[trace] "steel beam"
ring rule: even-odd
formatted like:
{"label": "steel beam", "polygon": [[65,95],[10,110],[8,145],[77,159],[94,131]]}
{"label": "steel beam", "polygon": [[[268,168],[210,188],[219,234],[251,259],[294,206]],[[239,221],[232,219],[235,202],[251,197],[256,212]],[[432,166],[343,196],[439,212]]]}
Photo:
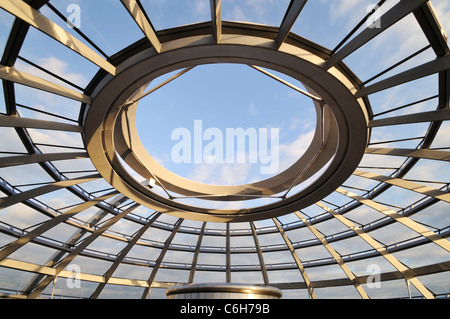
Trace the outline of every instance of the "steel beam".
{"label": "steel beam", "polygon": [[216,43],[219,43],[221,39],[222,35],[222,19],[221,15],[222,9],[222,0],[210,0],[211,16],[213,32],[214,40],[215,38]]}
{"label": "steel beam", "polygon": [[423,296],[428,299],[433,299],[434,295],[416,278],[414,272],[403,264],[396,258],[381,244],[366,233],[360,228],[358,226],[342,215],[320,202],[315,203],[321,208],[329,213],[343,224],[353,231],[373,248],[377,251],[393,266],[408,280],[412,283]]}
{"label": "steel beam", "polygon": [[174,226],[172,233],[170,235],[166,240],[164,246],[153,267],[152,273],[151,273],[149,278],[147,281],[147,285],[148,285],[144,290],[142,295],[142,299],[147,299],[147,298],[150,293],[150,289],[162,262],[163,259],[168,249],[180,226],[184,219],[180,218],[178,220]]}
{"label": "steel beam", "polygon": [[272,219],[279,231],[289,249],[290,252],[295,261],[303,279],[307,286],[309,296],[313,299],[317,299],[314,289],[305,271],[305,269],[300,259],[297,255],[293,246],[289,238],[288,238],[280,224],[276,218]]}
{"label": "steel beam", "polygon": [[450,242],[429,229],[409,218],[401,215],[398,213],[370,199],[365,198],[344,189],[339,188],[335,191],[350,198],[356,200],[361,203],[367,206],[372,208],[386,216],[390,217],[403,225],[414,231],[420,235],[425,237],[448,252],[450,252]]}
{"label": "steel beam", "polygon": [[158,54],[161,50],[161,43],[158,38],[155,31],[149,21],[148,21],[146,16],[138,4],[135,0],[120,0],[131,16],[150,42]]}
{"label": "steel beam", "polygon": [[354,175],[386,183],[410,190],[423,195],[433,197],[440,200],[450,203],[450,193],[446,192],[414,182],[409,181],[399,178],[393,178],[388,176],[357,170],[355,170],[353,174]]}
{"label": "steel beam", "polygon": [[406,16],[418,7],[429,0],[402,0],[383,15],[380,18],[380,28],[374,28],[368,27],[357,35],[344,46],[329,58],[326,62],[326,68],[329,69],[338,63],[381,33]]}
{"label": "steel beam", "polygon": [[7,127],[16,127],[29,128],[49,130],[53,130],[73,132],[82,133],[83,131],[83,127],[78,125],[69,124],[38,119],[26,118],[14,116],[10,116],[0,115],[0,126]]}
{"label": "steel beam", "polygon": [[111,279],[113,274],[117,268],[129,252],[135,245],[137,242],[148,229],[152,225],[156,219],[160,217],[161,213],[157,213],[137,232],[129,242],[125,248],[119,253],[114,262],[108,270],[104,275],[105,279],[104,283],[99,284],[99,285],[89,298],[92,299],[97,299],[100,294],[103,290],[106,284]]}
{"label": "steel beam", "polygon": [[366,154],[383,155],[396,156],[417,158],[428,159],[442,161],[450,161],[450,152],[446,151],[433,150],[425,149],[411,149],[389,148],[367,148],[365,152]]}
{"label": "steel beam", "polygon": [[291,0],[290,4],[286,12],[282,22],[279,28],[278,34],[275,40],[276,47],[278,50],[287,37],[291,29],[298,17],[301,12],[307,1],[308,0]]}
{"label": "steel beam", "polygon": [[9,196],[0,198],[0,210],[12,205],[16,204],[41,195],[54,191],[72,186],[82,183],[95,180],[101,178],[100,173],[91,175],[75,179],[64,180],[55,182],[48,185],[43,186],[34,188],[30,190],[22,192]]}
{"label": "steel beam", "polygon": [[447,56],[439,57],[434,60],[395,75],[366,87],[360,89],[356,92],[355,96],[358,98],[365,96],[399,85],[424,77],[450,69],[450,55]]}
{"label": "steel beam", "polygon": [[23,1],[19,0],[2,0],[0,3],[0,7],[20,19],[59,42],[98,66],[112,75],[116,75],[116,68],[102,57],[79,40],[66,31],[61,27],[46,17]]}
{"label": "steel beam", "polygon": [[87,152],[65,152],[61,153],[55,153],[37,154],[14,156],[0,157],[0,168],[13,166],[30,164],[51,161],[55,161],[75,159],[88,158],[89,156]]}
{"label": "steel beam", "polygon": [[43,79],[27,73],[14,69],[16,68],[0,65],[0,78],[9,81],[27,86],[48,92],[68,98],[74,100],[88,104],[92,103],[90,97],[76,91]]}
{"label": "steel beam", "polygon": [[206,222],[203,222],[200,232],[198,235],[197,245],[196,246],[194,254],[191,268],[189,276],[188,283],[192,283],[193,282],[197,264],[199,252],[200,252],[201,244],[204,234],[206,226]]}
{"label": "steel beam", "polygon": [[261,270],[264,282],[267,286],[269,284],[269,280],[262,252],[261,247],[259,243],[258,236],[257,238],[256,228],[253,222],[250,222],[250,226],[254,240],[261,268]]}
{"label": "steel beam", "polygon": [[0,251],[0,261],[6,258],[14,252],[40,235],[77,214],[87,209],[96,205],[100,202],[108,199],[118,194],[116,191],[112,193],[108,194],[83,203],[77,206],[62,214],[48,220],[24,235],[15,241],[9,244]]}
{"label": "steel beam", "polygon": [[450,120],[450,109],[440,109],[433,111],[417,113],[410,114],[374,120],[369,121],[368,127],[377,127],[384,126],[397,125],[417,123],[425,122],[438,121]]}
{"label": "steel beam", "polygon": [[360,283],[358,283],[354,274],[343,261],[339,253],[331,246],[323,235],[298,211],[294,213],[307,227],[317,238],[327,250],[330,254],[335,260],[351,282],[355,287],[355,288],[363,299],[369,299],[369,297],[362,287]]}

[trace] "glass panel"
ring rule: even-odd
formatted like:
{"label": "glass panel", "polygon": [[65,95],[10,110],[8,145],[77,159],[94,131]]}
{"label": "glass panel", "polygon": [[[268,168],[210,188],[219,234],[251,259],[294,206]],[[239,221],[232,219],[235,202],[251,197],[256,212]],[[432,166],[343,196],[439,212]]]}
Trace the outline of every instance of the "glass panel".
{"label": "glass panel", "polygon": [[3,10],[0,10],[0,56],[3,56],[4,50],[8,39],[10,35],[11,29],[14,22],[14,16]]}
{"label": "glass panel", "polygon": [[[438,75],[431,75],[390,88],[381,91],[370,95],[369,98],[374,114],[391,110],[395,108],[400,107],[438,95]],[[436,100],[430,100],[429,102],[416,104],[405,108],[395,113],[387,113],[386,117],[429,111],[435,110],[437,105]],[[393,128],[395,131],[395,126]]]}
{"label": "glass panel", "polygon": [[43,291],[41,295],[43,297],[51,298],[53,294],[53,299],[82,298],[89,298],[98,286],[98,283],[80,280],[79,282],[74,282],[74,278],[58,278],[54,286],[51,282]]}
{"label": "glass panel", "polygon": [[161,252],[161,249],[154,248],[142,246],[140,245],[135,245],[129,252],[126,257],[125,259],[128,260],[140,262],[155,261],[159,256]]}
{"label": "glass panel", "polygon": [[347,278],[347,277],[339,265],[335,264],[333,265],[329,265],[318,267],[311,267],[306,269],[306,272],[308,277],[311,281],[332,280],[340,278]]}
{"label": "glass panel", "polygon": [[347,218],[363,225],[366,225],[385,217],[385,215],[367,206],[363,205],[358,207],[351,210],[347,213],[345,214],[346,218]]}
{"label": "glass panel", "polygon": [[293,269],[291,270],[285,270],[267,271],[267,272],[269,279],[270,284],[282,283],[303,282],[303,279],[301,275],[299,270]]}
{"label": "glass panel", "polygon": [[155,281],[160,282],[187,282],[189,277],[189,271],[176,269],[170,269],[160,268],[157,273],[155,279]]}
{"label": "glass panel", "polygon": [[202,271],[196,270],[194,277],[194,283],[224,283],[226,280],[226,275],[224,271],[217,272],[213,271]]}
{"label": "glass panel", "polygon": [[[305,6],[295,24],[293,25],[292,32],[296,33],[332,50],[337,46],[366,15],[371,9],[376,2],[372,0],[348,1],[343,1],[325,0],[323,1],[307,1]],[[399,0],[393,1],[398,2]]]}
{"label": "glass panel", "polygon": [[292,230],[286,231],[285,233],[288,237],[292,243],[302,242],[308,240],[316,240],[316,238],[312,232],[306,227],[302,227]]}
{"label": "glass panel", "polygon": [[[407,266],[411,268],[415,268],[427,265],[448,262],[450,259],[449,254],[444,249],[437,245],[433,243],[426,244],[406,250],[393,253],[394,256]],[[427,258],[423,258],[424,255]]]}
{"label": "glass panel", "polygon": [[16,292],[22,292],[29,287],[29,284],[33,279],[35,275],[34,273],[17,270],[8,268],[0,267],[0,281],[2,284],[0,291],[4,292],[8,294],[16,294]]}
{"label": "glass panel", "polygon": [[255,253],[235,254],[232,253],[230,256],[231,261],[231,265],[240,266],[255,266],[255,267],[260,265],[259,259],[257,254]]}
{"label": "glass panel", "polygon": [[363,276],[374,276],[375,274],[379,274],[384,273],[396,271],[396,270],[385,258],[381,256],[374,257],[365,259],[346,262],[347,265],[352,272],[358,277]]}
{"label": "glass panel", "polygon": [[290,290],[285,289],[287,290],[282,290],[283,295],[282,298],[283,299],[310,299],[307,289],[288,289]]}
{"label": "glass panel", "polygon": [[314,225],[315,228],[325,236],[327,236],[335,234],[343,231],[347,231],[349,227],[347,227],[339,221],[337,219],[333,218],[333,219],[328,220],[315,224]]}
{"label": "glass panel", "polygon": [[297,249],[295,251],[298,257],[301,259],[302,263],[310,262],[311,261],[323,259],[327,258],[331,258],[330,254],[324,246],[320,245],[316,246],[306,247],[303,248]]}
{"label": "glass panel", "polygon": [[205,0],[195,0],[173,1],[145,0],[140,0],[149,17],[152,24],[156,30],[161,30],[175,27],[183,25],[206,21],[210,21],[211,17],[209,1]]}
{"label": "glass panel", "polygon": [[[429,43],[413,14],[410,14],[386,30],[344,59],[344,62],[364,81],[381,72],[414,53],[427,46]],[[395,69],[392,73],[383,75],[384,77],[404,71],[406,67],[416,66],[434,59],[436,55],[430,50],[411,60]],[[403,46],[398,46],[400,42]],[[370,64],[370,69],[366,66]]]}
{"label": "glass panel", "polygon": [[351,254],[367,250],[373,250],[373,248],[362,239],[359,237],[351,237],[353,238],[348,238],[343,240],[335,241],[329,244],[343,257],[348,254]]}
{"label": "glass panel", "polygon": [[448,212],[450,208],[450,204],[446,202],[441,201],[409,217],[409,218],[414,220],[420,223],[441,229],[448,227],[449,222],[448,219]]}
{"label": "glass panel", "polygon": [[193,261],[194,253],[192,252],[178,251],[172,250],[168,250],[165,255],[163,262],[174,263],[179,263],[183,264],[183,262],[187,266],[191,265],[192,261]]}
{"label": "glass panel", "polygon": [[357,291],[354,286],[344,286],[340,287],[317,288],[313,289],[318,299],[360,299],[361,297]]}
{"label": "glass panel", "polygon": [[153,288],[150,290],[150,294],[149,298],[152,299],[167,299],[167,296],[165,294],[166,289],[158,288]]}
{"label": "glass panel", "polygon": [[151,227],[143,234],[142,239],[151,240],[149,241],[157,242],[161,244],[163,244],[170,235],[170,233],[171,232],[160,229],[153,227]]}
{"label": "glass panel", "polygon": [[112,266],[112,262],[104,260],[82,256],[78,256],[73,259],[71,263],[65,269],[71,272],[75,269],[78,269],[82,273],[92,274],[101,276],[105,274],[105,272]]}
{"label": "glass panel", "polygon": [[39,265],[43,265],[53,258],[57,250],[32,243],[28,243],[23,246],[7,257],[9,258]]}
{"label": "glass panel", "polygon": [[[23,145],[21,141],[14,128],[10,127],[0,127],[0,134],[2,137],[0,140],[0,151],[3,152],[8,152],[27,153],[26,149]],[[11,156],[13,155],[7,154],[0,154],[2,156]],[[0,175],[3,177],[3,174]]]}
{"label": "glass panel", "polygon": [[142,295],[144,291],[144,288],[140,287],[134,287],[119,285],[115,285],[107,284],[104,288],[99,296],[99,299],[138,299],[142,298]]}
{"label": "glass panel", "polygon": [[393,186],[387,191],[376,197],[375,201],[379,202],[385,206],[395,211],[399,210],[403,207],[409,206],[420,199],[424,197],[424,195],[405,189],[399,187]]}
{"label": "glass panel", "polygon": [[436,295],[440,295],[444,297],[448,297],[448,293],[450,290],[449,284],[450,286],[450,284],[448,279],[450,275],[448,271],[446,272],[445,272],[418,277],[419,280],[430,290]]}
{"label": "glass panel", "polygon": [[255,272],[250,272],[246,271],[244,272],[232,272],[231,275],[231,282],[235,283],[258,284],[263,284],[264,282],[261,271]]}
{"label": "glass panel", "polygon": [[[70,0],[64,0],[60,1],[52,1],[52,5],[66,17],[105,53],[110,56],[131,44],[144,37],[144,35],[125,8],[120,2],[107,0],[87,1],[83,1],[76,3]],[[57,17],[49,8],[43,7],[41,10],[44,14],[66,30],[70,32],[71,28],[62,20]],[[78,34],[71,32],[76,37],[86,43],[88,43]],[[98,14],[103,12],[105,14]]]}
{"label": "glass panel", "polygon": [[253,237],[251,236],[231,236],[230,239],[230,245],[232,248],[247,247],[255,247],[255,242]]}
{"label": "glass panel", "polygon": [[391,148],[416,148],[423,139],[417,139],[405,141],[395,141],[397,140],[413,138],[419,138],[425,136],[429,127],[429,123],[417,123],[419,124],[396,125],[393,129],[391,126],[387,127],[377,127],[373,128],[370,141],[370,147]]}
{"label": "glass panel", "polygon": [[[52,116],[48,116],[37,112],[23,111],[26,109],[19,107],[18,109],[21,115],[25,117],[25,115],[39,119],[41,118],[46,120],[58,122],[65,122],[71,124],[77,124],[73,122],[78,120],[80,108],[80,102],[29,87],[21,85],[15,85],[16,97],[16,102],[22,105],[46,112],[65,117],[73,121],[67,122],[69,121]],[[57,136],[52,136],[55,141],[61,140],[62,144],[66,141]],[[64,132],[63,136],[70,142],[70,139],[67,135],[68,132]],[[53,133],[53,135],[60,135]]]}
{"label": "glass panel", "polygon": [[404,179],[419,180],[429,181],[436,182],[434,186],[439,188],[444,185],[438,183],[448,183],[450,179],[450,163],[443,161],[437,161],[425,159],[420,159],[416,165],[405,175]]}
{"label": "glass panel", "polygon": [[101,252],[103,254],[114,255],[111,257],[115,258],[117,254],[125,248],[127,244],[127,242],[121,241],[100,236],[92,243],[85,249],[89,250],[93,250],[97,252]]}
{"label": "glass panel", "polygon": [[270,25],[278,27],[281,23],[289,4],[289,0],[279,0],[275,1],[269,0],[248,1],[226,0],[222,0],[222,19],[225,21],[239,21]]}
{"label": "glass panel", "polygon": [[[20,56],[58,75],[71,82],[84,88],[99,69],[96,65],[52,38],[33,28],[30,28],[20,52]],[[18,70],[33,74],[37,76],[42,74],[37,69],[18,59]],[[61,83],[52,76],[46,75],[45,79],[55,82]],[[63,85],[73,89],[74,88],[65,84]]]}
{"label": "glass panel", "polygon": [[148,280],[150,276],[153,269],[153,268],[149,267],[145,267],[133,265],[126,264],[120,263],[113,275],[113,277],[118,278],[124,278],[140,280]]}
{"label": "glass panel", "polygon": [[199,265],[225,265],[226,261],[226,255],[224,254],[204,253],[199,253],[198,257],[198,261],[197,261]]}
{"label": "glass panel", "polygon": [[402,298],[408,296],[408,292],[405,280],[401,279],[400,280],[388,281],[383,281],[378,284],[371,284],[369,285],[365,284],[361,285],[364,290],[369,296],[369,298],[374,299],[385,299]]}
{"label": "glass panel", "polygon": [[2,215],[2,222],[10,224],[21,229],[23,229],[40,223],[45,221],[50,218],[37,211],[28,206],[20,203],[14,205],[4,208],[1,213]]}

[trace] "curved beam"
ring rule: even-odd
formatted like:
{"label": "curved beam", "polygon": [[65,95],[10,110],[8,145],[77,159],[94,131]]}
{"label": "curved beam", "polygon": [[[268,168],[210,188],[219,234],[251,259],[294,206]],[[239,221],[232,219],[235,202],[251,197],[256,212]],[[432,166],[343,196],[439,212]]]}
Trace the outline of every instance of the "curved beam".
{"label": "curved beam", "polygon": [[362,287],[360,283],[358,283],[354,274],[343,261],[339,253],[332,247],[321,233],[301,214],[298,211],[294,213],[308,228],[317,238],[331,255],[335,260],[351,282],[355,287],[355,288],[363,299],[369,299],[369,297]]}
{"label": "curved beam", "polygon": [[16,127],[29,128],[51,130],[65,131],[72,132],[76,132],[80,133],[83,132],[83,127],[78,125],[69,124],[51,121],[30,118],[26,118],[15,116],[10,116],[0,115],[0,126],[5,127]]}
{"label": "curved beam", "polygon": [[92,103],[90,97],[71,89],[62,86],[27,73],[17,70],[13,67],[11,67],[0,65],[0,78],[6,80],[41,90],[62,96],[71,99],[88,104]]}
{"label": "curved beam", "polygon": [[213,30],[213,35],[216,42],[217,43],[219,43],[221,39],[222,35],[222,0],[210,0],[211,17]]}
{"label": "curved beam", "polygon": [[138,3],[134,0],[120,0],[131,16],[150,42],[158,54],[161,50],[161,43],[159,40],[153,27],[147,19],[145,13],[141,9]]}
{"label": "curved beam", "polygon": [[129,252],[135,245],[137,242],[148,229],[161,214],[162,213],[157,213],[154,217],[145,224],[133,237],[133,238],[127,245],[118,255],[115,261],[107,271],[104,276],[105,278],[104,282],[99,285],[89,298],[91,299],[97,299],[100,294],[103,290],[106,284],[111,279],[113,274],[117,268]]}
{"label": "curved beam", "polygon": [[144,290],[142,295],[142,299],[146,299],[150,293],[150,289],[162,262],[163,259],[172,241],[176,234],[184,219],[180,218],[176,223],[172,232],[166,240],[163,248],[155,263],[155,264],[148,280],[147,281],[147,286]]}
{"label": "curved beam", "polygon": [[425,3],[429,0],[402,0],[382,16],[380,18],[380,28],[372,28],[368,27],[356,36],[326,61],[326,68],[329,69],[338,63],[378,35],[403,18],[415,9],[424,3]]}
{"label": "curved beam", "polygon": [[0,251],[0,261],[6,258],[14,252],[40,235],[77,214],[97,204],[102,201],[110,198],[118,194],[118,192],[114,192],[109,194],[102,196],[90,201],[85,202],[77,206],[62,214],[48,220],[21,237],[15,241],[9,244]]}
{"label": "curved beam", "polygon": [[30,190],[22,192],[9,196],[0,198],[0,210],[12,205],[16,204],[41,195],[61,189],[76,185],[82,183],[102,178],[100,174],[91,175],[75,179],[64,180],[55,182],[41,187],[34,188]]}
{"label": "curved beam", "polygon": [[308,0],[291,0],[282,22],[279,28],[279,32],[275,40],[277,50],[283,44],[289,33],[291,29],[298,17],[301,12],[307,1]]}
{"label": "curved beam", "polygon": [[2,0],[0,3],[0,8],[1,8],[46,34],[54,39],[98,66],[113,75],[116,75],[116,68],[111,64],[79,40],[66,31],[61,27],[46,17],[23,1],[19,0]]}
{"label": "curved beam", "polygon": [[314,291],[314,289],[305,271],[305,269],[300,259],[297,255],[293,246],[290,240],[285,233],[279,222],[278,222],[276,218],[272,219],[278,229],[286,244],[287,245],[290,252],[295,261],[303,279],[307,286],[309,296],[313,299],[317,299],[317,297]]}
{"label": "curved beam", "polygon": [[55,153],[37,154],[14,156],[0,157],[0,168],[13,166],[20,165],[24,165],[43,162],[54,161],[66,160],[75,159],[88,158],[89,156],[87,152],[65,152],[61,153]]}
{"label": "curved beam", "polygon": [[444,238],[443,238],[427,228],[407,217],[403,216],[396,212],[374,201],[360,196],[356,194],[346,190],[339,188],[335,191],[350,198],[356,200],[361,203],[367,206],[372,208],[381,213],[392,218],[396,221],[400,223],[414,231],[420,235],[426,237],[432,242],[444,249],[448,252],[450,252],[450,242]]}
{"label": "curved beam", "polygon": [[450,151],[443,151],[424,149],[411,149],[389,148],[367,148],[365,152],[366,154],[383,155],[388,155],[397,156],[418,158],[435,160],[442,161],[450,161]]}
{"label": "curved beam", "polygon": [[374,120],[369,121],[368,127],[378,127],[383,126],[398,125],[415,123],[437,121],[441,121],[450,120],[450,108],[440,109],[433,111],[402,115],[398,116],[380,119]]}
{"label": "curved beam", "polygon": [[450,203],[450,193],[442,191],[441,190],[426,186],[413,182],[405,180],[398,178],[394,178],[387,176],[382,175],[358,170],[355,170],[354,175],[386,183],[410,190],[415,192],[426,196],[430,196],[441,200]]}
{"label": "curved beam", "polygon": [[450,69],[450,55],[446,55],[448,56],[439,57],[432,61],[423,64],[380,81],[366,87],[364,87],[358,90],[355,95],[358,98],[362,97],[405,83]]}
{"label": "curved beam", "polygon": [[423,296],[428,299],[434,299],[434,295],[415,277],[414,272],[407,267],[396,258],[381,244],[366,233],[360,228],[348,219],[342,215],[320,202],[315,203],[321,208],[329,213],[343,224],[353,231],[373,248],[376,250],[393,266],[411,283],[412,283]]}

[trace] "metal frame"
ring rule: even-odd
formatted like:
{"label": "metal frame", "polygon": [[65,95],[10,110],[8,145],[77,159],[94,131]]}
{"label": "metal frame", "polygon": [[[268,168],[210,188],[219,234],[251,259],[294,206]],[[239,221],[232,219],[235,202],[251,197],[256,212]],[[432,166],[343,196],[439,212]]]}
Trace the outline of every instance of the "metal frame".
{"label": "metal frame", "polygon": [[[353,285],[363,299],[369,296],[362,288],[368,276],[355,276],[348,268],[349,262],[381,255],[398,270],[381,274],[381,281],[404,278],[408,287],[413,284],[424,298],[435,298],[434,294],[420,280],[420,276],[450,271],[450,263],[446,262],[410,269],[393,256],[393,252],[405,250],[432,242],[449,252],[449,226],[441,229],[428,228],[416,222],[410,217],[438,202],[450,203],[448,183],[440,189],[425,186],[426,181],[407,180],[403,178],[420,159],[449,162],[449,151],[429,149],[443,121],[450,120],[448,109],[450,92],[448,84],[450,72],[449,48],[431,3],[423,0],[403,0],[383,15],[381,29],[365,29],[349,41],[357,26],[332,52],[290,32],[307,1],[291,0],[280,27],[259,26],[222,21],[221,0],[210,0],[211,22],[174,29],[156,32],[139,0],[122,0],[122,5],[146,36],[143,40],[113,57],[108,57],[77,29],[81,37],[100,52],[103,57],[93,51],[85,44],[39,13],[38,9],[49,1],[32,1],[6,0],[0,3],[0,7],[17,17],[0,64],[0,77],[3,81],[6,109],[6,114],[0,116],[0,126],[14,128],[28,153],[0,157],[0,167],[5,168],[29,164],[39,164],[55,182],[24,185],[33,189],[21,192],[4,180],[0,180],[0,190],[7,195],[0,199],[0,210],[22,203],[49,217],[50,221],[35,226],[31,231],[0,222],[0,232],[17,239],[0,249],[0,266],[38,274],[17,297],[37,298],[43,294],[44,289],[58,278],[69,278],[72,274],[63,268],[79,255],[111,261],[112,265],[103,276],[81,273],[81,279],[100,284],[90,298],[98,298],[107,283],[144,288],[143,298],[148,297],[152,287],[167,288],[176,283],[154,281],[159,268],[190,270],[189,282],[193,282],[196,268],[205,271],[226,271],[226,282],[231,280],[233,271],[261,271],[264,283],[283,289],[307,289],[310,297],[317,298],[314,288]],[[368,147],[360,153],[403,157],[405,161],[391,176],[387,176],[359,170],[354,167],[339,173],[347,177],[352,174],[381,183],[361,196],[338,187],[325,191],[321,188],[319,197],[304,206],[315,203],[326,212],[313,218],[289,205],[285,212],[294,212],[300,221],[285,225],[273,217],[275,227],[257,228],[251,216],[246,231],[233,232],[227,222],[226,230],[220,232],[210,229],[206,221],[196,230],[181,226],[182,217],[174,225],[159,223],[162,213],[157,213],[145,220],[132,215],[132,211],[140,204],[136,201],[122,209],[105,202],[120,193],[113,191],[97,197],[84,191],[82,183],[103,178],[97,174],[71,179],[60,173],[51,162],[86,158],[91,154],[82,150],[69,152],[43,153],[29,135],[27,129],[40,129],[81,133],[86,133],[82,113],[77,125],[20,117],[15,100],[14,84],[19,84],[60,95],[79,102],[88,110],[99,92],[94,90],[105,77],[126,79],[120,64],[143,62],[132,58],[137,53],[154,55],[163,60],[165,55],[178,48],[178,40],[187,40],[187,46],[196,46],[189,36],[199,42],[201,47],[210,49],[216,45],[222,50],[235,46],[242,50],[244,44],[287,55],[298,52],[309,54],[311,63],[339,80],[360,104],[366,105],[365,124],[370,132],[370,128],[415,123],[431,123],[428,130],[416,149],[386,148]],[[36,28],[85,58],[100,67],[99,73],[84,91],[70,83],[73,90],[17,70],[14,65],[30,25]],[[363,84],[343,63],[344,59],[409,13],[413,13],[430,44]],[[439,74],[439,95],[373,115],[368,100],[371,94],[432,74]],[[370,232],[393,223],[400,223],[415,231],[418,236],[405,242],[385,246],[370,237]],[[393,185],[424,195],[423,199],[397,211],[376,201],[376,197],[389,190]],[[44,266],[11,259],[11,254],[30,243],[54,248],[57,252]],[[62,214],[40,204],[36,197],[60,189],[67,189],[81,199],[83,203],[68,206],[66,212]],[[89,243],[102,236],[127,242],[126,248],[116,256],[102,256],[86,249]],[[392,70],[431,47],[437,59],[375,83],[378,76]],[[147,280],[132,280],[114,277],[114,272],[121,263],[154,266],[153,272]],[[332,243],[358,235],[374,249],[349,256],[339,256]],[[308,268],[338,263],[348,278],[317,281],[310,281],[307,276]],[[367,225],[358,225],[343,215],[362,205],[368,205],[386,216]],[[377,116],[437,98],[437,110],[379,119]],[[298,269],[305,282],[294,282],[287,284],[269,282],[267,270]],[[62,246],[57,240],[43,237],[44,233],[60,223],[66,223],[76,228],[77,232]],[[157,260],[132,261],[126,258],[128,253],[136,245],[161,248],[161,253]],[[332,257],[302,263],[295,250],[322,244]],[[108,232],[108,228],[123,218],[140,225],[140,229],[132,237]],[[226,268],[198,265],[197,255],[210,252],[226,254]],[[259,265],[230,267],[231,253],[258,253]],[[169,250],[194,252],[192,265],[163,262],[164,255]],[[271,251],[290,251],[295,262],[284,264],[266,264],[262,253]],[[326,236],[318,231],[318,226],[329,219],[337,219],[347,227],[347,231]],[[142,235],[151,227],[168,230],[171,234],[164,244],[143,240]],[[171,244],[173,238],[178,232],[198,235],[198,241],[194,247]],[[334,210],[320,200],[333,190],[348,197],[350,202],[342,206],[330,203]],[[286,245],[261,246],[258,236],[280,232]],[[232,236],[253,235],[254,247],[231,248],[229,243]],[[307,228],[316,238],[294,243],[285,231]],[[201,244],[205,234],[226,237],[226,247],[206,247]],[[90,207],[98,207],[99,211],[86,226],[78,223],[74,216]],[[329,96],[322,91],[317,102],[341,94],[335,90]],[[270,67],[274,64],[252,63],[248,59],[245,64]],[[138,102],[134,100],[128,107],[128,117]],[[110,212],[114,217],[104,223],[99,222]],[[136,168],[142,154],[137,152],[134,159]],[[115,203],[128,200],[122,193]],[[90,233],[83,242],[77,241],[86,233]],[[124,96],[129,97],[135,92],[130,89]],[[125,140],[121,152],[129,148]],[[56,14],[65,21],[63,14]],[[350,185],[348,189],[359,189]]]}

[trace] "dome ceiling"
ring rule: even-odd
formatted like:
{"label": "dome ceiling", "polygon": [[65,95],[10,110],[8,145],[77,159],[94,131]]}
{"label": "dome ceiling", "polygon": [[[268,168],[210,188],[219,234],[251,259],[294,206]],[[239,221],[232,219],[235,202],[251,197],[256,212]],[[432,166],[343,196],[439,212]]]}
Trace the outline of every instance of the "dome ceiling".
{"label": "dome ceiling", "polygon": [[361,1],[344,7],[344,2],[295,0],[251,2],[192,0],[177,6],[152,0],[88,1],[3,0],[0,4],[0,74],[3,97],[0,103],[0,295],[9,298],[165,298],[164,290],[175,285],[194,283],[242,283],[273,286],[283,291],[283,298],[440,298],[448,296],[449,247],[449,133],[450,59],[446,31],[449,27],[450,1],[399,0]]}

